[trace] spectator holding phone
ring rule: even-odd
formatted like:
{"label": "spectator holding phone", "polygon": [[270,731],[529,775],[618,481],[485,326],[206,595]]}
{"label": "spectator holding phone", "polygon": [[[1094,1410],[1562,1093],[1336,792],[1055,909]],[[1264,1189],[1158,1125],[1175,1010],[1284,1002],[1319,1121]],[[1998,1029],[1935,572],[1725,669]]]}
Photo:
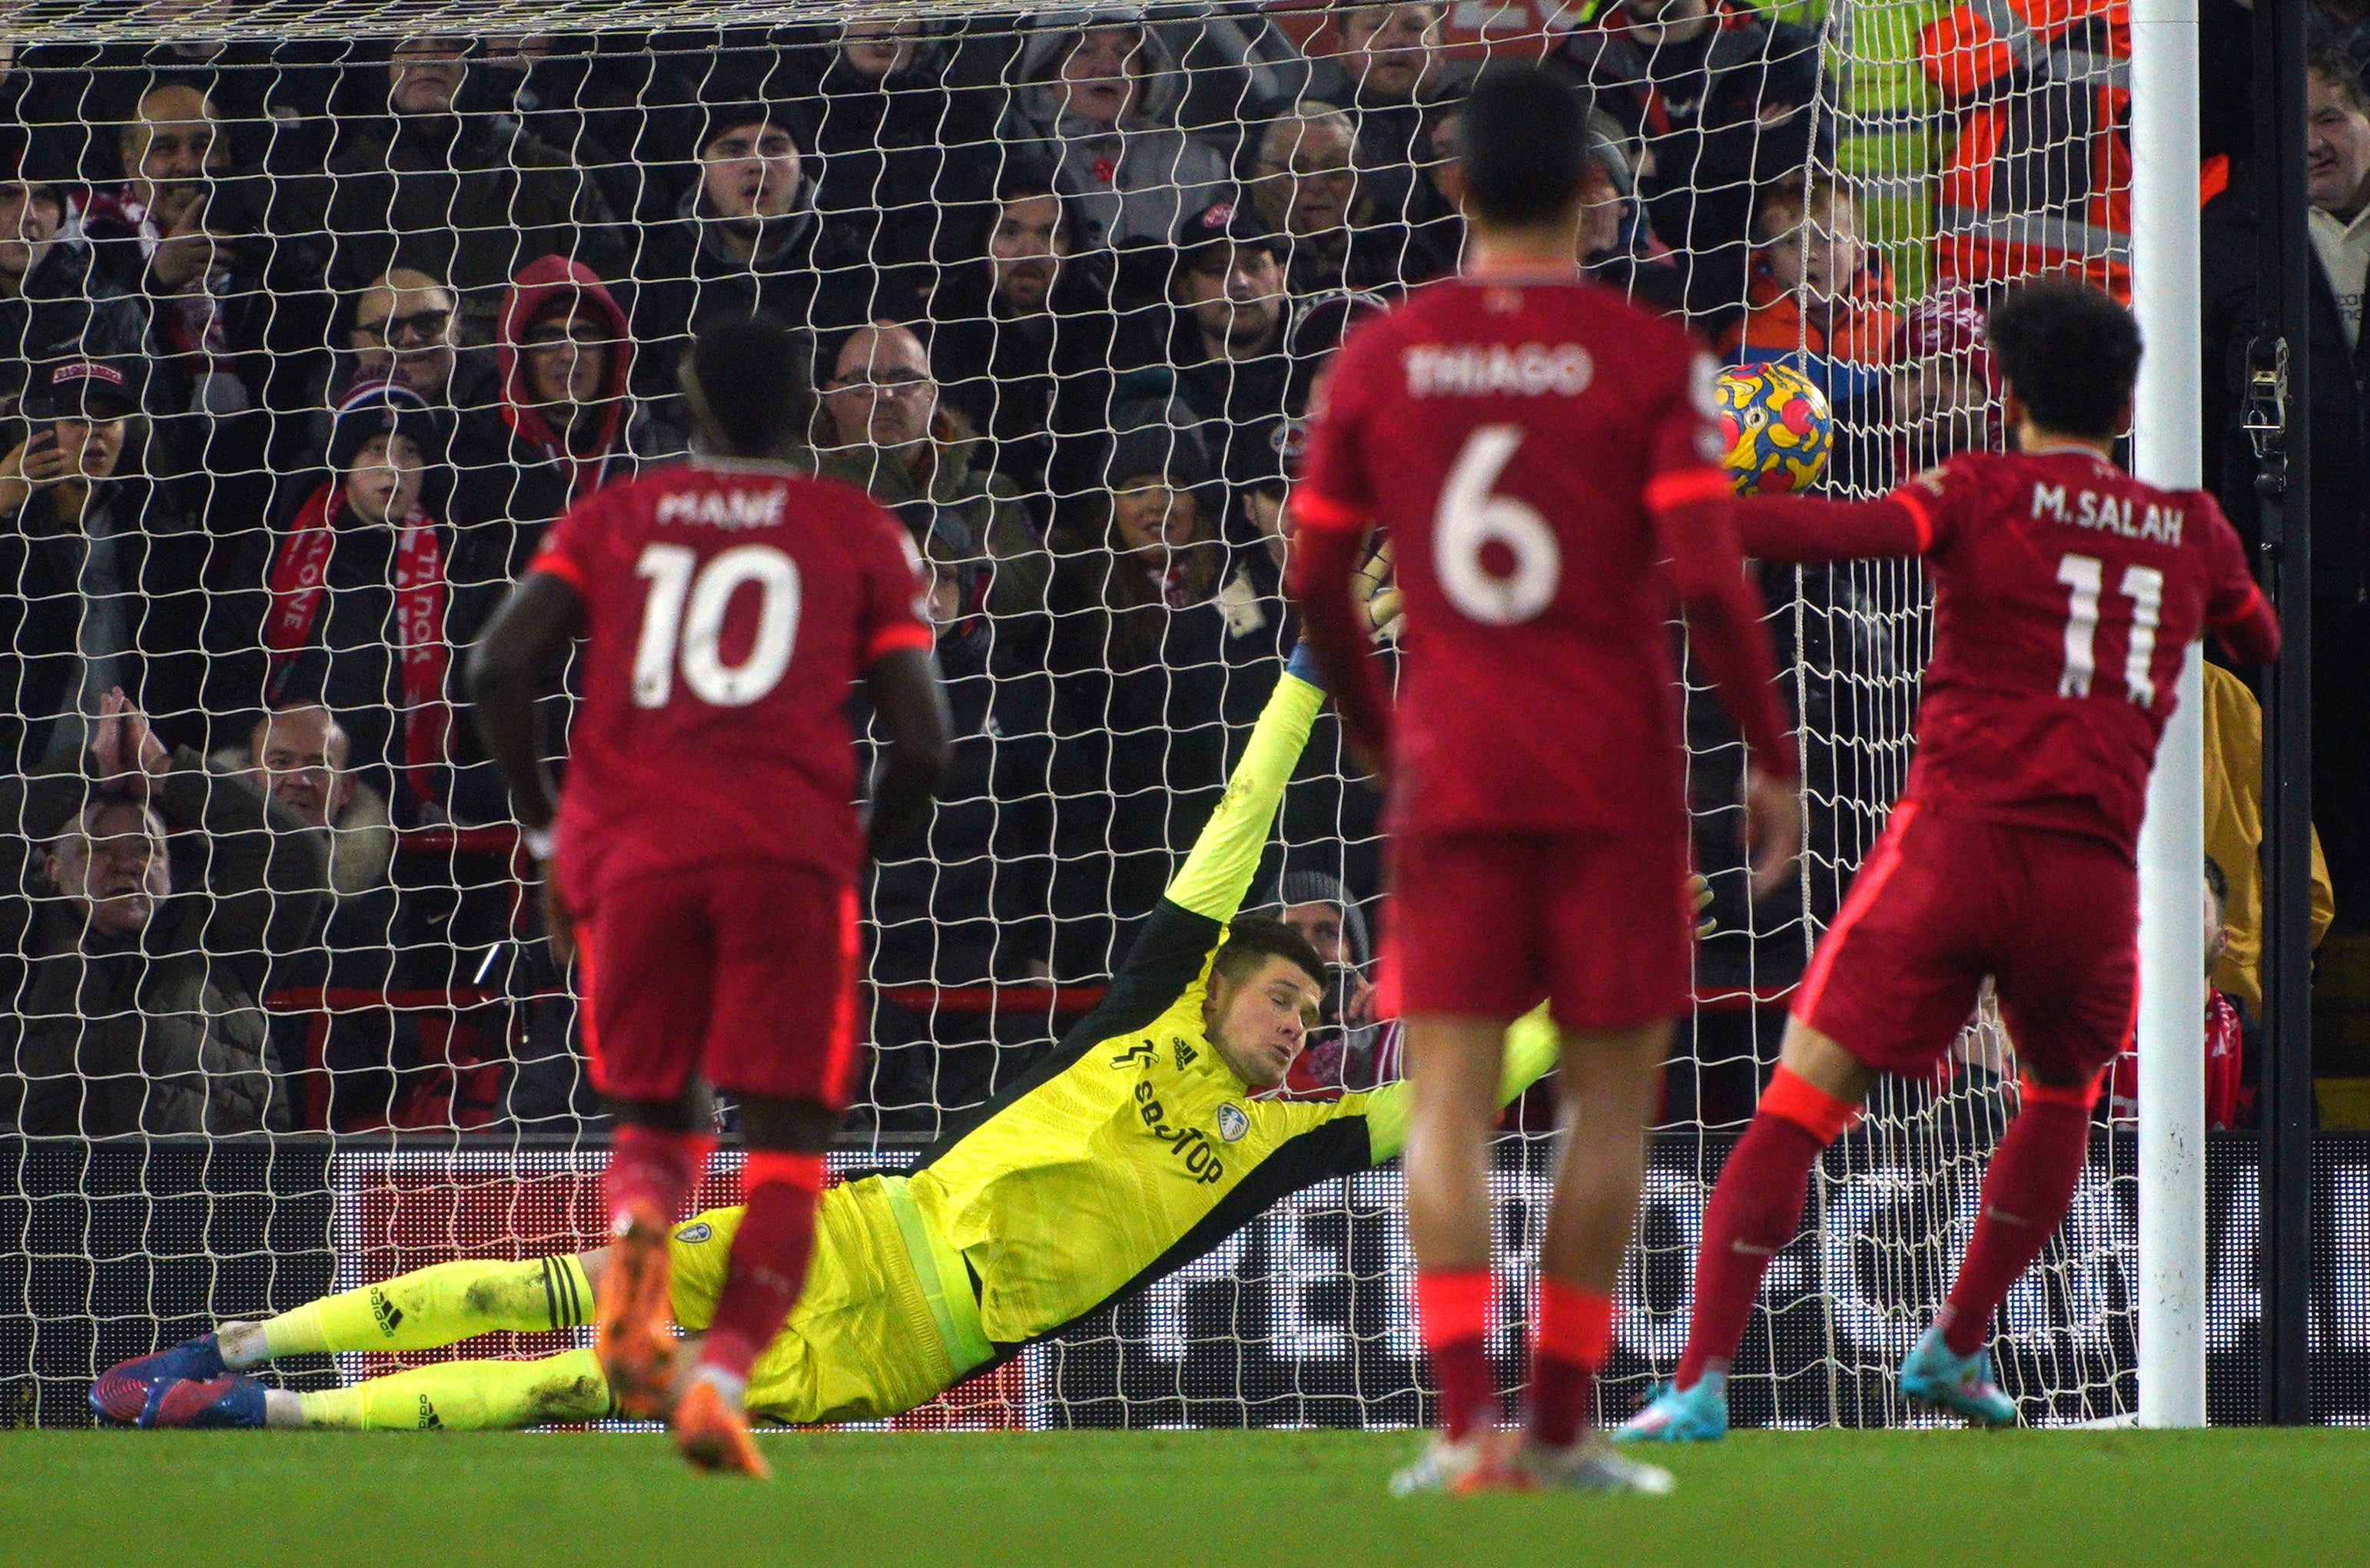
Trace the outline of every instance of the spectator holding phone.
{"label": "spectator holding phone", "polygon": [[0,676],[9,693],[0,704],[0,741],[9,771],[26,772],[51,757],[77,755],[85,744],[79,715],[96,712],[98,694],[120,685],[139,689],[135,646],[137,567],[115,517],[113,477],[126,441],[126,419],[139,409],[135,383],[121,364],[77,358],[48,368],[24,395],[25,437],[0,458],[0,578],[12,590],[0,597]]}

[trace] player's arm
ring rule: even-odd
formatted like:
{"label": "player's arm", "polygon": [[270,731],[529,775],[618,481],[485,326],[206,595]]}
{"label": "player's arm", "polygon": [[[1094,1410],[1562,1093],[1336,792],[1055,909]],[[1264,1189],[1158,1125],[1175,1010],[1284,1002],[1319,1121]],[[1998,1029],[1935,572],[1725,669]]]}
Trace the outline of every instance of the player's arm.
{"label": "player's arm", "polygon": [[928,620],[929,576],[911,535],[894,517],[865,498],[854,498],[865,516],[851,525],[860,544],[859,667],[885,743],[872,779],[866,850],[869,859],[923,824],[950,761],[950,721],[935,657],[935,637]]}
{"label": "player's arm", "polygon": [[933,653],[928,647],[897,647],[875,658],[865,670],[865,683],[887,741],[871,784],[866,853],[870,858],[924,823],[949,761],[950,722]]}
{"label": "player's arm", "polygon": [[[1504,1042],[1498,1104],[1510,1104],[1559,1064],[1561,1039],[1545,1003],[1509,1024]],[[1344,1096],[1344,1110],[1363,1115],[1368,1134],[1368,1163],[1378,1165],[1401,1151],[1405,1145],[1411,1111],[1411,1090],[1403,1080],[1361,1095]]]}
{"label": "player's arm", "polygon": [[1128,953],[1101,1011],[1080,1025],[1102,1037],[1114,1016],[1133,1016],[1167,1006],[1195,981],[1244,899],[1266,846],[1283,793],[1325,699],[1309,656],[1297,648],[1249,736],[1218,806]]}
{"label": "player's arm", "polygon": [[1746,572],[1738,540],[1730,477],[1716,462],[1725,444],[1717,424],[1716,368],[1707,354],[1689,352],[1683,385],[1675,381],[1651,429],[1648,474],[1642,498],[1653,524],[1662,557],[1669,564],[1673,590],[1689,627],[1691,657],[1701,662],[1747,743],[1754,763],[1745,779],[1743,828],[1755,897],[1774,891],[1800,846],[1799,760],[1776,686],[1776,662],[1764,623],[1761,597]]}
{"label": "player's arm", "polygon": [[1295,527],[1290,559],[1291,591],[1302,609],[1304,643],[1333,694],[1348,743],[1368,768],[1378,772],[1388,765],[1392,705],[1371,652],[1367,625],[1358,611],[1353,579],[1361,565],[1373,519],[1372,481],[1364,452],[1361,394],[1379,382],[1365,365],[1381,338],[1371,324],[1352,335],[1320,382],[1314,396],[1302,478],[1293,491],[1290,509]]}
{"label": "player's arm", "polygon": [[558,572],[541,566],[525,576],[507,596],[489,624],[469,664],[469,691],[479,733],[509,791],[514,815],[527,829],[531,844],[548,832],[557,811],[557,795],[536,743],[535,707],[536,671],[548,667],[578,634],[583,623],[583,602],[576,586]]}
{"label": "player's arm", "polygon": [[1337,705],[1349,744],[1369,769],[1379,773],[1388,765],[1391,705],[1371,650],[1368,634],[1355,608],[1353,580],[1365,551],[1368,520],[1355,509],[1333,505],[1302,492],[1292,503],[1297,529],[1292,554],[1293,590],[1302,608],[1305,644],[1337,693]]}
{"label": "player's arm", "polygon": [[1747,556],[1792,564],[1815,564],[1849,559],[1902,557],[1924,555],[1935,541],[1930,510],[1905,490],[1871,500],[1841,501],[1782,495],[1741,497],[1732,503],[1741,548]]}
{"label": "player's arm", "polygon": [[[469,692],[479,733],[508,789],[514,815],[526,830],[526,841],[540,872],[550,857],[550,827],[557,813],[556,793],[537,745],[535,712],[536,674],[558,657],[584,624],[584,604],[577,588],[561,571],[538,566],[514,587],[490,621],[469,665]],[[563,967],[574,958],[573,921],[545,875],[540,900],[554,960]]]}
{"label": "player's arm", "polygon": [[531,836],[547,834],[559,809],[559,797],[535,742],[535,671],[550,667],[583,626],[585,605],[575,586],[550,567],[527,572],[494,613],[469,663],[469,702],[477,710],[477,729],[510,792],[510,807]]}
{"label": "player's arm", "polygon": [[2269,664],[2277,658],[2281,645],[2281,630],[2276,614],[2249,571],[2247,549],[2211,497],[2199,492],[2194,497],[2209,561],[2209,586],[2204,622],[2234,660],[2242,664]]}

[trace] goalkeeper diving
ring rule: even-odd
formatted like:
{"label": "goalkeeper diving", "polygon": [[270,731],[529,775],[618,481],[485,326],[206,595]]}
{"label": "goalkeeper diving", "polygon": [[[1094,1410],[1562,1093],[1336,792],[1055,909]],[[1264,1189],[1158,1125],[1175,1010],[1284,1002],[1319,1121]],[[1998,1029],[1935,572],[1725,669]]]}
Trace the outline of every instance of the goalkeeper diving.
{"label": "goalkeeper diving", "polygon": [[[879,1420],[915,1408],[1036,1340],[1193,1262],[1287,1193],[1391,1159],[1405,1144],[1410,1104],[1404,1083],[1322,1102],[1261,1099],[1283,1082],[1317,1015],[1327,969],[1306,941],[1278,921],[1237,915],[1324,695],[1297,653],[1257,723],[1220,804],[1096,1009],[1012,1087],[949,1129],[907,1173],[866,1175],[823,1194],[808,1284],[781,1332],[753,1366],[745,1400],[750,1416],[793,1424]],[[616,1413],[611,1391],[590,1347],[535,1360],[455,1359],[317,1392],[268,1389],[247,1373],[281,1357],[328,1352],[422,1351],[497,1331],[569,1331],[589,1323],[604,1250],[519,1262],[452,1261],[323,1299],[264,1322],[240,1322],[107,1371],[90,1396],[103,1418],[144,1426],[479,1430],[592,1421]],[[722,1207],[677,1225],[670,1241],[673,1315],[695,1334],[713,1317],[741,1209]],[[1500,1094],[1508,1103],[1556,1065],[1559,1040],[1542,1008],[1510,1029]]]}

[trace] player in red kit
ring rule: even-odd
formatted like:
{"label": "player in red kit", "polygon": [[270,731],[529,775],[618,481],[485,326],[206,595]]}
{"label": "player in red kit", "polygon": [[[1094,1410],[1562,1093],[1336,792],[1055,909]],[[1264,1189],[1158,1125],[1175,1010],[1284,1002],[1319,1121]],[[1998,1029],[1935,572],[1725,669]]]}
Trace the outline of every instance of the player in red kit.
{"label": "player in red kit", "polygon": [[2065,1218],[2077,1181],[2100,1077],[2133,1028],[2136,1001],[2136,850],[2148,778],[2190,643],[2210,628],[2241,662],[2273,658],[2280,635],[2235,533],[2207,494],[2157,490],[2113,466],[2109,454],[2128,420],[2142,345],[2131,314],[2102,293],[2066,280],[2024,284],[1992,310],[1987,328],[2018,454],[1963,453],[1881,499],[1855,505],[1762,498],[1739,503],[1747,552],[1790,563],[1919,555],[1935,586],[1934,650],[1925,673],[1915,760],[1903,799],[1815,954],[1794,1004],[1779,1066],[1704,1210],[1689,1337],[1674,1379],[1618,1435],[1638,1439],[1712,1439],[1726,1431],[1725,1377],[1770,1257],[1795,1237],[1817,1154],[1851,1123],[1878,1072],[1929,1075],[1992,978],[2023,1077],[2019,1109],[1992,1157],[1976,1225],[1945,1305],[1903,1364],[1904,1391],[1985,1425],[2014,1425],[2017,1405],[1996,1386],[1985,1345],[1995,1310]]}
{"label": "player in red kit", "polygon": [[[1387,774],[1393,827],[1394,938],[1414,1101],[1406,1163],[1420,1322],[1445,1429],[1394,1490],[1465,1490],[1496,1484],[1667,1491],[1668,1474],[1617,1456],[1587,1431],[1594,1377],[1611,1342],[1612,1296],[1643,1175],[1642,1142],[1675,1016],[1689,1001],[1692,927],[1678,690],[1668,623],[1674,601],[1686,611],[1696,652],[1754,750],[1747,806],[1758,888],[1775,880],[1800,840],[1795,755],[1772,682],[1774,662],[1732,532],[1708,359],[1680,331],[1579,275],[1576,254],[1583,111],[1568,82],[1549,70],[1521,66],[1485,73],[1463,113],[1463,159],[1471,243],[1464,276],[1432,285],[1352,335],[1333,364],[1294,499],[1296,591],[1353,742]],[[1545,997],[1563,1035],[1561,1101],[1569,1132],[1541,1255],[1531,1403],[1524,1442],[1510,1455],[1496,1442],[1496,1391],[1483,1345],[1491,1287],[1488,1162],[1505,1024]],[[1348,583],[1370,528],[1388,532],[1406,607],[1400,697],[1394,715],[1351,604]]]}
{"label": "player in red kit", "polygon": [[[617,1122],[607,1175],[615,1251],[595,1300],[596,1347],[621,1409],[642,1415],[667,1413],[694,1463],[765,1474],[741,1409],[751,1362],[778,1332],[804,1283],[828,1140],[846,1102],[855,1045],[856,876],[868,847],[846,704],[852,681],[863,679],[891,742],[873,788],[869,843],[887,842],[926,812],[949,747],[918,557],[901,526],[860,492],[794,468],[812,399],[789,333],[765,317],[705,326],[681,371],[704,456],[602,491],[567,512],[489,627],[471,670],[479,722],[545,876],[545,905],[556,954],[565,963],[581,930],[593,1076]],[[711,1330],[678,1399],[669,1298],[668,1229],[711,1150],[710,1084],[738,1096],[747,1204]],[[581,687],[566,780],[556,803],[535,744],[535,679],[581,636]]]}

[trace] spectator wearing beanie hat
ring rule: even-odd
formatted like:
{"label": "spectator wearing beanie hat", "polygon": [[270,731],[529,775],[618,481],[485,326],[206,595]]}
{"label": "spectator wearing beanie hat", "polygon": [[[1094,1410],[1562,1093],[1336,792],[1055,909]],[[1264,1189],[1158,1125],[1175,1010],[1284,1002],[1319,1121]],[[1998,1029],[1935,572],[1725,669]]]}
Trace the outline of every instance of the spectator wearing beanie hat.
{"label": "spectator wearing beanie hat", "polygon": [[452,535],[427,506],[428,466],[439,429],[420,395],[398,383],[378,383],[356,389],[338,409],[326,458],[328,471],[284,526],[268,574],[269,607],[262,635],[271,670],[267,692],[275,706],[315,702],[329,709],[350,738],[354,772],[396,803],[398,821],[443,821],[449,813],[456,662],[447,630],[452,612]]}

